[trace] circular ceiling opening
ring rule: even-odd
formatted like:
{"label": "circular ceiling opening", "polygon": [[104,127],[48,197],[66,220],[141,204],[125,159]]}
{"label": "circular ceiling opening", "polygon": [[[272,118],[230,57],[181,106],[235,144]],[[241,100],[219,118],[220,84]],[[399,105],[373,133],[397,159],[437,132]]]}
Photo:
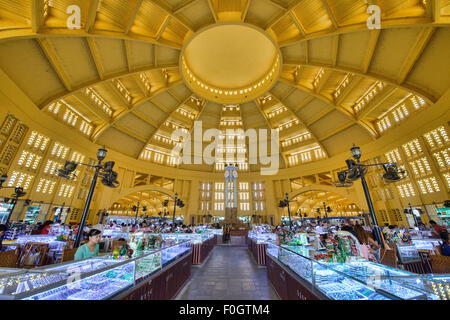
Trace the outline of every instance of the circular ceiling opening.
{"label": "circular ceiling opening", "polygon": [[202,30],[193,36],[186,44],[182,51],[180,64],[182,73],[187,83],[194,92],[207,99],[223,103],[237,103],[247,101],[258,97],[271,88],[278,78],[281,64],[279,50],[272,38],[259,28],[243,24],[219,24]]}

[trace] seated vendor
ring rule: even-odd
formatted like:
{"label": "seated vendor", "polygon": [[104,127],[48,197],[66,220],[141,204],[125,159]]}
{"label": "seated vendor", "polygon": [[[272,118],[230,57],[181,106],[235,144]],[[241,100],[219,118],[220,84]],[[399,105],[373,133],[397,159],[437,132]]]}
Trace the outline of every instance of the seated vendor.
{"label": "seated vendor", "polygon": [[101,238],[101,231],[100,231],[96,229],[91,229],[87,234],[87,236],[88,242],[79,247],[75,254],[75,260],[79,260],[89,258],[95,256],[97,256],[99,252],[99,242]]}

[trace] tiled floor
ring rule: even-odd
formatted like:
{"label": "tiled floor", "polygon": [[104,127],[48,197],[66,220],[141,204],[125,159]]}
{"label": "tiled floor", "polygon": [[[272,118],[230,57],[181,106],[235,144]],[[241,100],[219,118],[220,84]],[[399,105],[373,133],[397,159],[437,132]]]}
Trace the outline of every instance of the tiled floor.
{"label": "tiled floor", "polygon": [[184,300],[269,300],[279,299],[276,294],[269,284],[267,277],[267,273],[265,268],[258,268],[255,263],[251,258],[247,247],[229,246],[224,245],[222,246],[216,246],[211,253],[209,258],[204,265],[198,268],[192,267],[192,273],[191,280],[181,292],[177,299]]}

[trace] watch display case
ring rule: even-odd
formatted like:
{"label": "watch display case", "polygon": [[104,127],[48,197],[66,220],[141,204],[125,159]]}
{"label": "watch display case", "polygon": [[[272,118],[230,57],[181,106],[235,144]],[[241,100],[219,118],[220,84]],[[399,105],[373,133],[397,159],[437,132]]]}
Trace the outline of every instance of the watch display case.
{"label": "watch display case", "polygon": [[450,276],[438,277],[434,275],[419,275],[367,261],[353,261],[345,263],[326,263],[314,260],[307,251],[303,252],[299,248],[283,247],[268,243],[267,254],[285,266],[303,280],[310,284],[313,292],[319,292],[330,299],[339,300],[431,300],[447,299],[449,287],[445,280],[450,281]]}

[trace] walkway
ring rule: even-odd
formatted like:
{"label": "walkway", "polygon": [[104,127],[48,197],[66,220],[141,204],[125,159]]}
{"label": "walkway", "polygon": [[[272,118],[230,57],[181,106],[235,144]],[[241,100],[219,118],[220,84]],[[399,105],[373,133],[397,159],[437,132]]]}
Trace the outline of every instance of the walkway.
{"label": "walkway", "polygon": [[267,277],[267,272],[265,268],[259,268],[251,258],[249,253],[247,247],[241,247],[221,245],[215,247],[204,265],[200,267],[193,267],[192,272],[191,279],[177,298],[180,300],[274,300],[279,298],[269,284]]}

